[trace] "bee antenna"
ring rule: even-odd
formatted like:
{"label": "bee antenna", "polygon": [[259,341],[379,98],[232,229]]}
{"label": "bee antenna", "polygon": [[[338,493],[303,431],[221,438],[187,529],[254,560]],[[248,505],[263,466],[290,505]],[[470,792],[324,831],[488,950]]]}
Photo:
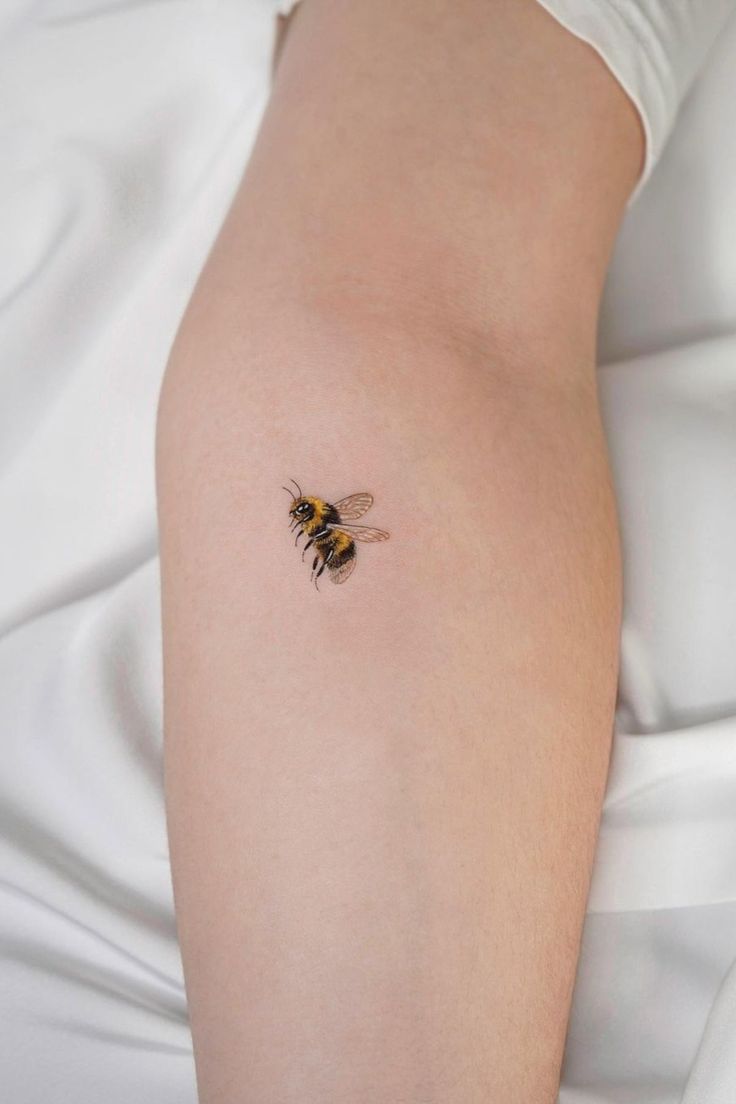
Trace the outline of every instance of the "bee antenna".
{"label": "bee antenna", "polygon": [[296,486],[298,493],[298,497],[303,497],[303,494],[299,485],[292,477],[290,480]]}
{"label": "bee antenna", "polygon": [[288,488],[284,486],[282,486],[282,490],[283,488],[293,499],[293,491]]}

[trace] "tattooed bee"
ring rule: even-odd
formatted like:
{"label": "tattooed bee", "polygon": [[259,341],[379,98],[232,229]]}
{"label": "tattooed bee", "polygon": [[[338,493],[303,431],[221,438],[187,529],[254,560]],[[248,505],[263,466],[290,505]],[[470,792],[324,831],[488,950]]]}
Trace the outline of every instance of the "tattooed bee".
{"label": "tattooed bee", "polygon": [[297,494],[288,488],[283,488],[293,499],[288,513],[292,520],[290,528],[297,533],[295,545],[303,535],[308,538],[302,550],[302,559],[309,548],[314,546],[315,552],[311,576],[315,584],[326,568],[333,583],[343,583],[354,570],[356,559],[356,541],[375,542],[388,539],[389,534],[381,529],[352,524],[367,512],[373,503],[373,496],[364,492],[351,495],[337,502],[333,505],[319,498],[304,495],[296,481],[291,480],[296,488]]}

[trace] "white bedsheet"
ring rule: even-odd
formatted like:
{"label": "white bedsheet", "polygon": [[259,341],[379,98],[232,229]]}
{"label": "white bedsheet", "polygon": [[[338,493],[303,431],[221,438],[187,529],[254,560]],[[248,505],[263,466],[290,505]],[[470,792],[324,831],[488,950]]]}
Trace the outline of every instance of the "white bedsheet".
{"label": "white bedsheet", "polygon": [[[9,1104],[194,1104],[196,1091],[170,884],[161,784],[160,645],[153,477],[153,432],[156,396],[171,339],[242,171],[266,95],[273,8],[265,1],[13,0],[0,11],[0,473],[0,764],[0,1097]],[[731,105],[736,101],[736,25],[730,26],[687,104],[661,162],[627,218],[611,273],[604,311],[600,379],[622,517],[625,552],[625,619],[617,734],[566,1057],[561,1104],[734,1104],[736,1097],[736,158]]]}

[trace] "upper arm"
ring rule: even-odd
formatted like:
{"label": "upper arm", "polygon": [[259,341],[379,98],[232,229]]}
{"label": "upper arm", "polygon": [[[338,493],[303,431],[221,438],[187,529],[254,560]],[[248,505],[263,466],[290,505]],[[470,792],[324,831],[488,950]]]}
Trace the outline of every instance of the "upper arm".
{"label": "upper arm", "polygon": [[594,330],[598,296],[621,211],[640,171],[644,139],[636,110],[594,50],[566,31],[534,0],[459,0],[431,5],[424,0],[353,2],[308,0],[295,13],[276,72],[271,101],[246,176],[217,251],[219,267],[232,273],[233,282],[255,270],[265,291],[317,307],[363,310],[366,300],[415,318],[419,328],[439,323],[498,340],[521,324],[528,341],[536,330],[546,342],[559,331]]}

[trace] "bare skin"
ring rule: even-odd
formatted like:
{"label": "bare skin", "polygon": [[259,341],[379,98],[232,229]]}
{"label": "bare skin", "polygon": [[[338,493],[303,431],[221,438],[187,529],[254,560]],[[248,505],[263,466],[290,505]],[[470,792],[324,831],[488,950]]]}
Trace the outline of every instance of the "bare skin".
{"label": "bare skin", "polygon": [[[642,139],[635,111],[601,61],[531,0],[306,0],[288,32],[263,128],[242,186],[194,295],[171,357],[161,403],[158,446],[164,629],[166,794],[176,901],[202,1104],[550,1104],[555,1098],[609,753],[619,633],[620,565],[615,512],[595,388],[594,345],[601,286],[621,212],[641,167]],[[308,494],[329,500],[368,490],[377,501],[365,521],[390,530],[390,541],[359,547],[357,567],[345,585],[314,588],[288,529],[290,501],[280,487],[292,475]]]}

